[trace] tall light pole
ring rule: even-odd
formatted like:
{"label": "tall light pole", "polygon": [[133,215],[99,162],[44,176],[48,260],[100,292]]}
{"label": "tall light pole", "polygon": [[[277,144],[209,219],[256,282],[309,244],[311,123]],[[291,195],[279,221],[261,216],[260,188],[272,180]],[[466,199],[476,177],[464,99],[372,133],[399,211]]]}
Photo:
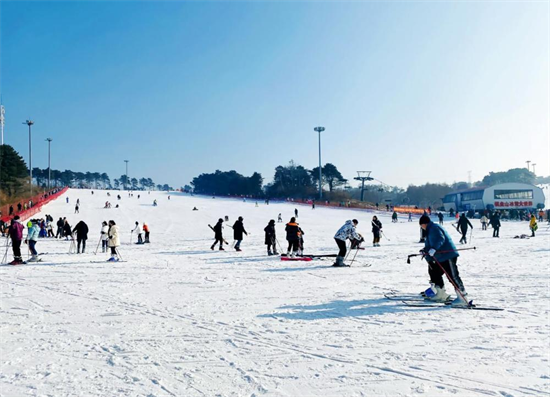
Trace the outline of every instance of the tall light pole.
{"label": "tall light pole", "polygon": [[32,154],[31,135],[31,126],[35,123],[31,120],[27,120],[22,124],[27,124],[29,129],[29,162],[30,182],[30,191],[32,197]]}
{"label": "tall light pole", "polygon": [[537,175],[536,174],[535,169],[536,163],[532,163],[533,169],[533,174]]}
{"label": "tall light pole", "polygon": [[325,129],[325,128],[321,126],[313,128],[317,133],[318,131],[319,137],[319,199],[322,199],[322,180],[321,161],[321,134]]}
{"label": "tall light pole", "polygon": [[531,162],[532,161],[527,161],[526,160],[527,166],[528,172],[529,170],[529,165]]}
{"label": "tall light pole", "polygon": [[4,106],[0,104],[0,119],[1,137],[1,144],[4,145],[4,133],[5,115],[5,110]]}
{"label": "tall light pole", "polygon": [[129,160],[124,160],[126,164],[126,178],[125,189],[128,190],[126,184],[127,186],[128,180],[128,164]]}
{"label": "tall light pole", "polygon": [[52,139],[51,138],[47,138],[46,140],[48,143],[48,190],[50,189],[51,181],[51,159],[50,152],[51,154],[50,148]]}

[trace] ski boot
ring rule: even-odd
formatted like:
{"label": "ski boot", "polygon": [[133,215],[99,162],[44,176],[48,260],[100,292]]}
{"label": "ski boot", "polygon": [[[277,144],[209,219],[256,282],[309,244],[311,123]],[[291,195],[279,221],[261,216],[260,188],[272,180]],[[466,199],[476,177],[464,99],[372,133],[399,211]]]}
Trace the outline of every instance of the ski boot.
{"label": "ski boot", "polygon": [[28,259],[28,262],[38,262],[39,260],[37,255],[32,255],[30,259]]}
{"label": "ski boot", "polygon": [[425,299],[434,302],[441,302],[443,303],[448,301],[450,297],[450,295],[446,293],[445,288],[441,288],[437,286],[434,287],[436,293],[432,296],[426,296]]}
{"label": "ski boot", "polygon": [[108,260],[108,262],[117,262],[118,260],[118,258],[114,256],[111,256]]}
{"label": "ski boot", "polygon": [[17,265],[26,263],[22,260],[22,258],[20,257],[15,257],[13,261],[9,263],[11,264],[9,265]]}
{"label": "ski boot", "polygon": [[241,252],[242,251],[239,247],[235,247],[235,249],[237,252]]}
{"label": "ski boot", "polygon": [[337,256],[336,259],[335,263],[331,266],[336,267],[345,267],[344,262],[344,257],[340,256]]}
{"label": "ski boot", "polygon": [[271,256],[274,255],[272,251],[270,250],[269,249],[267,253],[269,255],[267,256]]}
{"label": "ski boot", "polygon": [[225,251],[225,249],[224,248],[220,246],[219,251]]}
{"label": "ski boot", "polygon": [[457,296],[450,304],[451,306],[460,307],[466,307],[470,305],[467,299],[468,299],[468,295],[466,291],[462,291],[456,290]]}

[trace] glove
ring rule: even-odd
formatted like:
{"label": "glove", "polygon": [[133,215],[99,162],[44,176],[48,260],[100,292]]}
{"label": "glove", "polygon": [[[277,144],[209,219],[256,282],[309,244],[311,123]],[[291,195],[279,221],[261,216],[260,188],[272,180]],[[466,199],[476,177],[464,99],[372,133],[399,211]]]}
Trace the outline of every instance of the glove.
{"label": "glove", "polygon": [[434,257],[436,252],[436,250],[432,248],[432,249],[429,250],[428,254],[432,257]]}

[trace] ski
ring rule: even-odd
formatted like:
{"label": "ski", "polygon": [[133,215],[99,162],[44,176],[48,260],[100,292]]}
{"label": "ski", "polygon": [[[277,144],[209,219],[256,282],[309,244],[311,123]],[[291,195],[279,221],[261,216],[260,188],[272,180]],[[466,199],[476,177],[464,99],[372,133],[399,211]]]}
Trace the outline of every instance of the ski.
{"label": "ski", "polygon": [[301,257],[296,257],[292,258],[292,257],[281,256],[281,261],[312,261],[312,258],[310,257],[305,257],[307,256]]}
{"label": "ski", "polygon": [[391,300],[404,301],[414,301],[423,302],[427,301],[421,296],[412,294],[408,295],[398,295],[389,293],[385,293],[384,295],[387,299]]}
{"label": "ski", "polygon": [[[305,257],[316,258],[322,258],[337,257],[337,254],[333,254],[315,255],[306,254],[302,255]],[[285,257],[289,256],[285,253],[283,253],[282,252],[281,257]]]}
{"label": "ski", "polygon": [[454,306],[447,302],[443,303],[433,302],[427,302],[424,304],[418,304],[410,303],[406,301],[402,300],[405,305],[411,307],[430,307],[443,308],[447,307],[455,309],[475,310],[498,311],[504,311],[504,308],[479,306],[472,304],[468,306]]}

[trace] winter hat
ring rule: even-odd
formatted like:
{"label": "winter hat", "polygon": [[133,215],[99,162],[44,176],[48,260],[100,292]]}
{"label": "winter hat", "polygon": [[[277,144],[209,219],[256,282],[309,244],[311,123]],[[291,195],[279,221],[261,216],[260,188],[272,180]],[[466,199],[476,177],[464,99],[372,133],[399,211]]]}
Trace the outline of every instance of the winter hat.
{"label": "winter hat", "polygon": [[241,216],[239,216],[238,219],[239,221],[243,221],[243,217]]}
{"label": "winter hat", "polygon": [[422,215],[420,218],[419,223],[420,225],[425,224],[427,224],[431,222],[431,221],[430,217],[426,215]]}
{"label": "winter hat", "polygon": [[359,223],[357,219],[353,219],[352,222],[357,225]]}

